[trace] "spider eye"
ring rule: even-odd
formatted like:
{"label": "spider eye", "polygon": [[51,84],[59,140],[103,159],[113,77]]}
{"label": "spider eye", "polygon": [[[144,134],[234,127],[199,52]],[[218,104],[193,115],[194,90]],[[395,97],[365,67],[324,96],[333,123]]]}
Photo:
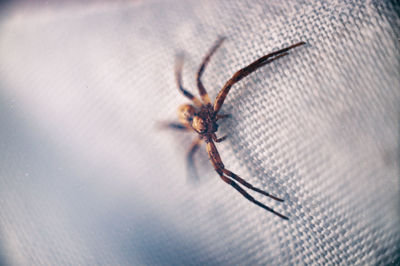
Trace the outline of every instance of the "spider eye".
{"label": "spider eye", "polygon": [[185,105],[181,105],[178,110],[178,116],[179,120],[182,124],[189,125],[190,125],[193,118],[194,117],[195,109],[192,105],[186,104]]}

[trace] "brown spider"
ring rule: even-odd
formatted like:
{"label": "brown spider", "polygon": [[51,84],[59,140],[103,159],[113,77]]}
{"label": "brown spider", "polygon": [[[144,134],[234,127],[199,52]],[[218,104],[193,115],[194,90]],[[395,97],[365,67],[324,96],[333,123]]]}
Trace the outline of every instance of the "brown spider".
{"label": "brown spider", "polygon": [[281,199],[253,186],[234,173],[226,169],[221,159],[214,142],[220,142],[226,139],[226,136],[219,138],[215,135],[218,129],[217,120],[228,117],[230,115],[218,114],[231,87],[236,83],[257,69],[275,60],[288,54],[289,50],[298,46],[304,45],[306,42],[299,42],[290,46],[263,56],[252,63],[236,72],[225,84],[212,104],[208,95],[201,81],[201,77],[211,57],[220,46],[225,38],[221,36],[212,47],[204,59],[197,73],[197,85],[201,97],[201,101],[183,87],[181,75],[183,63],[183,57],[179,55],[175,69],[175,74],[178,87],[183,94],[193,102],[193,104],[185,104],[179,107],[178,111],[178,115],[180,123],[170,123],[165,126],[175,129],[182,130],[193,130],[199,134],[192,144],[187,157],[189,166],[193,164],[193,156],[198,149],[203,140],[206,144],[206,148],[213,166],[221,179],[242,194],[246,199],[284,219],[289,218],[275,211],[269,207],[256,200],[243,189],[238,183],[252,190],[278,201],[283,202],[283,199]]}

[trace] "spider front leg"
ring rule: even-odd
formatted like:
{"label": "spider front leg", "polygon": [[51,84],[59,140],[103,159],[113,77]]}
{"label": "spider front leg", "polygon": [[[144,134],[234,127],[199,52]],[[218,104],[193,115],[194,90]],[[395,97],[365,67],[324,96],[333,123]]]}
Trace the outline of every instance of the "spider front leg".
{"label": "spider front leg", "polygon": [[262,208],[280,217],[280,218],[288,220],[289,218],[277,212],[271,208],[263,204],[255,199],[242,188],[234,181],[230,179],[225,175],[229,176],[250,189],[264,195],[272,198],[279,201],[284,201],[270,194],[259,189],[254,187],[235,174],[226,169],[225,168],[220,157],[215,145],[211,138],[207,144],[207,151],[214,167],[216,171],[220,176],[223,181],[230,185],[240,193],[247,199]]}
{"label": "spider front leg", "polygon": [[214,103],[214,112],[218,114],[218,112],[222,106],[227,95],[232,86],[239,81],[259,68],[265,65],[270,63],[279,58],[288,55],[289,50],[294,48],[305,44],[305,42],[300,42],[295,44],[277,51],[266,55],[258,59],[252,63],[236,72],[225,84],[217,96]]}
{"label": "spider front leg", "polygon": [[197,76],[197,84],[199,92],[200,95],[203,101],[206,105],[211,103],[209,96],[207,92],[201,81],[201,77],[211,57],[220,46],[225,39],[225,37],[220,37],[212,47],[204,59],[198,71]]}
{"label": "spider front leg", "polygon": [[179,55],[176,60],[175,67],[175,76],[177,84],[179,89],[183,95],[191,100],[197,107],[201,107],[202,105],[201,101],[183,87],[182,80],[182,75],[183,59],[183,55]]}

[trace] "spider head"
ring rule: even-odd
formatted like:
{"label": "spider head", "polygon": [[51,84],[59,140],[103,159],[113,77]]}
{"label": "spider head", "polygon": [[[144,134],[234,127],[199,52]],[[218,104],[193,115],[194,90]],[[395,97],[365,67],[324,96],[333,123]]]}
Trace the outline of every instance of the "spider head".
{"label": "spider head", "polygon": [[195,112],[195,107],[189,104],[183,104],[185,105],[181,105],[178,110],[178,115],[179,121],[183,124],[187,126],[189,126],[193,123],[192,122]]}
{"label": "spider head", "polygon": [[203,133],[207,130],[207,126],[205,121],[199,116],[194,116],[193,119],[192,124],[192,128],[199,133]]}

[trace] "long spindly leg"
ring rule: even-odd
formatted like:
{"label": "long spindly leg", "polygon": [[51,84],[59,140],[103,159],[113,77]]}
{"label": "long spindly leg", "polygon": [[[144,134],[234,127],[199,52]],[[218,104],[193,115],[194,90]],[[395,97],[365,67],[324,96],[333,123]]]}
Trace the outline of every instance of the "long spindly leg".
{"label": "long spindly leg", "polygon": [[262,208],[278,216],[283,219],[288,220],[289,220],[289,218],[277,212],[271,208],[267,206],[256,200],[238,185],[237,183],[223,175],[220,175],[221,179],[225,182],[230,185],[243,195],[245,198]]}
{"label": "long spindly leg", "polygon": [[225,39],[225,37],[220,37],[215,43],[207,54],[202,63],[198,71],[197,76],[197,84],[199,92],[203,102],[206,104],[211,104],[211,102],[208,94],[206,90],[201,81],[201,77],[211,57],[220,46]]}
{"label": "long spindly leg", "polygon": [[232,178],[237,181],[241,184],[252,190],[269,197],[273,199],[278,201],[283,202],[284,200],[270,194],[260,189],[255,187],[237,175],[230,171],[226,169],[223,169],[224,174]]}
{"label": "long spindly leg", "polygon": [[182,80],[182,75],[183,59],[183,55],[179,55],[176,60],[175,69],[175,76],[178,87],[182,94],[188,98],[193,101],[196,106],[201,107],[202,105],[201,101],[183,87]]}
{"label": "long spindly leg", "polygon": [[193,176],[194,178],[198,179],[198,176],[196,168],[194,164],[194,160],[193,157],[196,152],[200,146],[201,142],[202,144],[202,140],[199,136],[199,138],[197,138],[192,142],[191,146],[187,155],[187,164],[188,174],[189,176]]}
{"label": "long spindly leg", "polygon": [[[240,193],[247,199],[262,208],[280,217],[280,218],[288,220],[289,218],[277,212],[271,208],[256,200],[235,182],[224,175],[225,169],[215,145],[212,141],[211,139],[207,144],[207,151],[209,154],[209,156],[214,167],[216,171],[220,176],[221,179],[225,182],[230,185]],[[227,171],[230,173],[232,172]]]}
{"label": "long spindly leg", "polygon": [[274,61],[275,60],[288,54],[289,50],[294,48],[305,44],[305,42],[300,42],[295,44],[277,51],[266,55],[260,58],[249,65],[236,72],[225,84],[217,96],[214,103],[214,113],[218,113],[223,104],[226,97],[230,89],[234,84],[242,79],[259,68]]}

